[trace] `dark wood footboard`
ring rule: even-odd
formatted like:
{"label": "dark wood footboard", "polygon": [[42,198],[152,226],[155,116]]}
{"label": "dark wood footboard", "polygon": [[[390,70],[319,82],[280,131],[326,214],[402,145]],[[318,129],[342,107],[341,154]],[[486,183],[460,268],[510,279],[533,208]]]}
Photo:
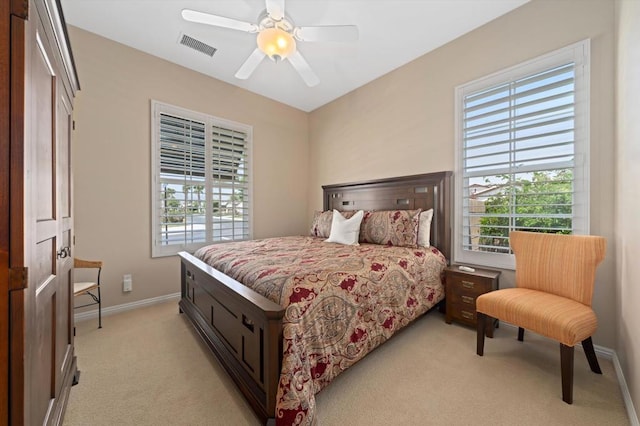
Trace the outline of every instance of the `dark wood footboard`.
{"label": "dark wood footboard", "polygon": [[277,387],[281,368],[282,340],[282,318],[285,310],[280,306],[218,271],[186,252],[181,252],[181,299],[179,305],[182,312],[187,316],[206,343],[217,357],[263,422],[274,417]]}

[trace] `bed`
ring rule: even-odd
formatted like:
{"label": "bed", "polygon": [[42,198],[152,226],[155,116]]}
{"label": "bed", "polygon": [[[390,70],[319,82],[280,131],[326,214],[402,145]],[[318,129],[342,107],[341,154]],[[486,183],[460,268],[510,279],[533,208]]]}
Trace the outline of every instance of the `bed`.
{"label": "bed", "polygon": [[[181,293],[180,308],[235,382],[262,422],[282,424],[312,424],[314,417],[315,395],[336,376],[423,313],[440,304],[445,296],[440,274],[450,256],[451,172],[434,173],[347,184],[323,186],[324,210],[355,211],[402,211],[405,216],[412,211],[433,209],[429,238],[431,247],[403,247],[365,243],[355,246],[327,243],[320,237],[285,237],[247,242],[220,244],[201,249],[193,255],[181,252]],[[373,300],[371,307],[366,309],[365,295]],[[413,270],[418,271],[412,281],[407,278]],[[263,254],[277,256],[264,261]],[[300,263],[311,269],[299,270]]]}

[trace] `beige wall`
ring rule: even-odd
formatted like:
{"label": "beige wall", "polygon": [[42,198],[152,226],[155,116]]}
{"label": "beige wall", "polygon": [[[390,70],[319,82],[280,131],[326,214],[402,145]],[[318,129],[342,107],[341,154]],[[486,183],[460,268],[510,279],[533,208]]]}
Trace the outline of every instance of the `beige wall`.
{"label": "beige wall", "polygon": [[[637,118],[640,113],[640,59],[636,41],[640,39],[640,2],[633,0],[533,0],[528,4],[311,113],[310,115],[73,27],[69,30],[82,87],[76,102],[74,144],[76,255],[105,260],[105,307],[179,292],[178,260],[174,257],[155,259],[150,258],[150,98],[254,126],[255,238],[304,233],[313,210],[322,208],[321,185],[454,169],[454,87],[583,39],[591,37],[591,232],[608,237],[608,256],[599,269],[594,305],[601,322],[595,343],[616,349],[636,408],[640,406],[640,343],[636,337],[640,316],[639,263],[636,258],[640,250],[639,200],[640,126]],[[121,292],[121,277],[126,272],[134,275],[134,292]],[[513,272],[504,271],[502,285],[513,285]]]}
{"label": "beige wall", "polygon": [[640,120],[640,50],[638,42],[640,38],[640,2],[633,0],[617,0],[616,16],[618,26],[617,53],[616,118],[617,141],[616,158],[617,167],[616,200],[616,232],[617,260],[616,264],[618,293],[617,332],[617,352],[636,411],[640,408],[640,334],[638,327],[640,323],[640,263],[637,258],[640,253],[640,185]]}
{"label": "beige wall", "polygon": [[[311,113],[309,122],[310,136],[309,217],[312,211],[322,207],[321,185],[360,180],[454,169],[454,87],[584,39],[591,37],[591,233],[605,236],[609,243],[607,257],[599,269],[594,299],[594,307],[600,319],[599,329],[594,339],[595,344],[615,348],[616,309],[613,226],[614,204],[614,2],[607,0],[576,0],[556,1],[534,0],[529,3]],[[506,271],[501,277],[501,285],[513,286],[513,273]]]}
{"label": "beige wall", "polygon": [[[254,238],[305,233],[307,223],[308,115],[303,112],[76,28],[69,27],[70,35],[81,85],[74,114],[77,125],[73,137],[72,155],[74,163],[76,256],[104,260],[103,293],[105,307],[171,294],[179,291],[179,262],[177,256],[151,259],[150,190],[150,100],[153,99],[253,126],[254,184]],[[133,292],[122,293],[122,274],[133,273]]]}

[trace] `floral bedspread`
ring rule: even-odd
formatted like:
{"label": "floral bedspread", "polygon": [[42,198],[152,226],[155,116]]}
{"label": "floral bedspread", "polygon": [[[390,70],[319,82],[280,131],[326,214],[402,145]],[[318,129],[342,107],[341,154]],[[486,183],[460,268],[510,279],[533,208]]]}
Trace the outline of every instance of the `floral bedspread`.
{"label": "floral bedspread", "polygon": [[444,298],[444,288],[441,282],[441,275],[446,263],[444,256],[435,248],[413,248],[365,244],[350,246],[324,242],[320,237],[287,237],[212,245],[198,250],[195,256],[273,301],[286,308],[283,324],[283,358],[276,403],[276,424],[281,425],[314,425],[315,395],[337,376],[391,336]]}

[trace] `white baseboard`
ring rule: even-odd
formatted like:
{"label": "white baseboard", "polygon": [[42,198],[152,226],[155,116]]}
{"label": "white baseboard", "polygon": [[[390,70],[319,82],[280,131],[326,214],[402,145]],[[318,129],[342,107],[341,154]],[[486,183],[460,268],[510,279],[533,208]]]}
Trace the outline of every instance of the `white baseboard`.
{"label": "white baseboard", "polygon": [[[614,368],[622,394],[626,409],[630,422],[630,426],[640,426],[640,424],[624,375],[617,354],[613,349],[597,345],[594,344],[594,350],[598,356],[612,361]],[[519,327],[512,324],[502,321],[501,320],[500,325],[515,329]],[[582,345],[576,345],[575,347],[579,350],[583,350]]]}
{"label": "white baseboard", "polygon": [[613,355],[613,364],[618,380],[625,404],[625,405],[630,422],[630,426],[640,426],[640,422],[631,397],[620,363],[616,353],[614,350]]}
{"label": "white baseboard", "polygon": [[[621,391],[631,426],[640,426],[640,422],[631,397],[626,381],[625,377],[616,352],[612,349],[596,345],[594,345],[594,349],[597,355],[612,361]],[[576,347],[582,348],[582,345],[576,345]]]}
{"label": "white baseboard", "polygon": [[[102,309],[102,317],[126,311],[173,300],[179,301],[181,294],[179,293],[175,293],[171,294],[137,301],[109,307]],[[98,318],[98,310],[95,309],[84,312],[78,313],[74,315],[75,322],[79,322]]]}

